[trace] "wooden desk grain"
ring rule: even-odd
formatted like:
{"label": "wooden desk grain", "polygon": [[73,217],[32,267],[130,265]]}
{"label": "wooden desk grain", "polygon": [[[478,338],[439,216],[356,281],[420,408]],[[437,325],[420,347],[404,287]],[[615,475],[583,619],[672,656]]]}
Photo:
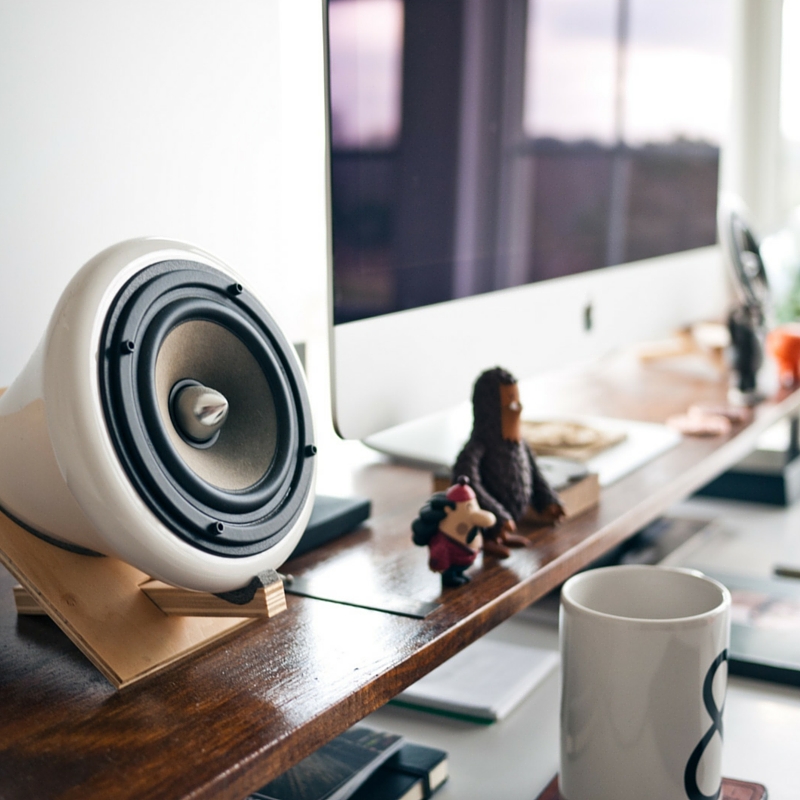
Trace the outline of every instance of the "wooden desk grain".
{"label": "wooden desk grain", "polygon": [[[443,605],[423,621],[299,597],[288,596],[288,611],[274,619],[257,622],[190,661],[121,692],[115,692],[48,619],[16,617],[9,575],[0,574],[0,796],[5,800],[37,798],[196,798],[242,798],[384,703],[415,680],[586,565],[747,453],[761,431],[800,405],[800,392],[793,392],[760,407],[753,422],[722,439],[689,440],[603,491],[600,506],[558,528],[529,531],[534,547],[513,553],[508,561],[478,560],[470,587],[440,595],[438,578],[426,569],[426,551],[410,543],[409,523],[431,490],[429,474],[383,463],[364,468],[355,478],[356,487],[373,499],[376,513],[368,527],[287,564],[286,571],[320,580],[346,581],[372,593],[388,592],[425,600],[439,599]],[[585,375],[542,384],[542,412],[579,410],[660,421],[696,401],[720,401],[725,398],[722,384],[677,376],[667,371],[599,368]]]}

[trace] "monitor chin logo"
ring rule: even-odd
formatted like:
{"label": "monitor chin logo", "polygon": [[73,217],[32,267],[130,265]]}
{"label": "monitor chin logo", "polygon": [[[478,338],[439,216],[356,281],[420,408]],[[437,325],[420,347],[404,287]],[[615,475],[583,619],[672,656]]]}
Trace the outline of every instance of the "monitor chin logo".
{"label": "monitor chin logo", "polygon": [[712,720],[712,724],[693,751],[687,763],[684,775],[684,785],[687,797],[691,800],[718,800],[721,793],[721,787],[717,789],[715,793],[708,795],[703,793],[698,786],[697,775],[699,762],[716,732],[722,739],[723,733],[722,717],[723,708],[717,709],[712,690],[714,678],[719,668],[728,658],[728,650],[724,649],[717,657],[711,665],[705,677],[703,685],[703,701],[707,711]]}

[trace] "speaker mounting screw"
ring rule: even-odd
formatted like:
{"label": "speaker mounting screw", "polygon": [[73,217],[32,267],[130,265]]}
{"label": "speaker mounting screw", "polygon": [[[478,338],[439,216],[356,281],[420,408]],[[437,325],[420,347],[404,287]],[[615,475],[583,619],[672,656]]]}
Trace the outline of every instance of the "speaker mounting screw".
{"label": "speaker mounting screw", "polygon": [[231,295],[237,296],[243,293],[244,289],[242,284],[238,283],[239,282],[229,285],[229,291]]}
{"label": "speaker mounting screw", "polygon": [[213,523],[209,527],[209,532],[214,535],[219,535],[223,533],[225,529],[224,523],[218,521]]}
{"label": "speaker mounting screw", "polygon": [[317,451],[317,447],[313,444],[308,444],[305,448],[305,457],[312,457],[316,455]]}
{"label": "speaker mounting screw", "polygon": [[121,344],[121,349],[123,354],[129,354],[133,353],[135,349],[135,345],[134,341],[130,340],[124,340]]}

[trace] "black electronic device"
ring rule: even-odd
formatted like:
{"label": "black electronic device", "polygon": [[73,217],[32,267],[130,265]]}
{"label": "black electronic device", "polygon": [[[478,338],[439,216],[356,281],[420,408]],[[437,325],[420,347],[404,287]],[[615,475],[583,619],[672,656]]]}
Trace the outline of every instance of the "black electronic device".
{"label": "black electronic device", "polygon": [[749,219],[749,213],[740,199],[727,195],[720,204],[718,224],[720,241],[733,278],[734,286],[740,305],[756,307],[766,314],[770,298],[770,290],[766,269],[760,250],[760,242]]}
{"label": "black electronic device", "polygon": [[764,343],[771,315],[770,289],[764,262],[760,252],[760,244],[749,220],[749,214],[740,198],[728,195],[720,203],[718,215],[718,232],[726,262],[730,271],[737,300],[728,315],[728,326],[731,338],[732,368],[737,380],[731,391],[733,401],[752,406],[761,399],[757,386],[757,377],[764,358]]}
{"label": "black electronic device", "polygon": [[305,531],[291,555],[292,559],[343,535],[357,528],[370,517],[371,503],[368,499],[359,497],[347,497],[343,498],[321,495],[315,497],[312,513]]}

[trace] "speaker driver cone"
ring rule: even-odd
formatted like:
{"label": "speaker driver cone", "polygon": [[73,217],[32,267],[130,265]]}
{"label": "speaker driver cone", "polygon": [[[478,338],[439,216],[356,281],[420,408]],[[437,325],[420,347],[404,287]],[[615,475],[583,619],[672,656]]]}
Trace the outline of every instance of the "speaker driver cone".
{"label": "speaker driver cone", "polygon": [[[180,324],[167,334],[157,354],[155,364],[155,392],[161,421],[173,446],[188,468],[211,485],[226,491],[242,491],[257,483],[267,472],[274,458],[278,436],[275,402],[268,382],[257,361],[238,337],[218,323],[195,320]],[[179,422],[176,407],[181,396],[205,387],[219,393],[226,400],[228,412],[222,426],[205,442],[185,430],[188,426]]]}

